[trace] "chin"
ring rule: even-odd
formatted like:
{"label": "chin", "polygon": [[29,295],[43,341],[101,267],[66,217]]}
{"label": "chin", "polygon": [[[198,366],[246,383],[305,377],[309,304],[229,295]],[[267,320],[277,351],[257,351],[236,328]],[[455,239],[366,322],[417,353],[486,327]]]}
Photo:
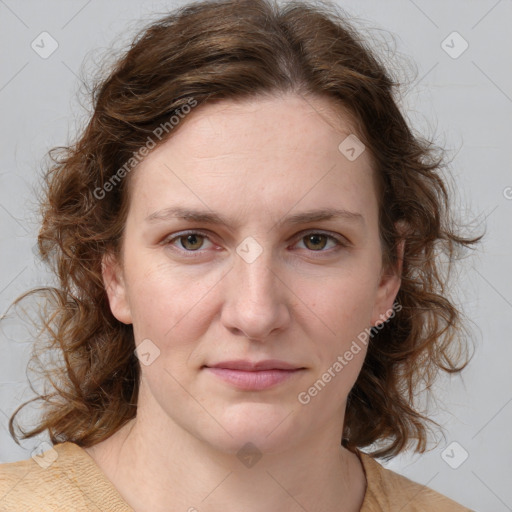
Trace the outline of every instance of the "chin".
{"label": "chin", "polygon": [[292,406],[287,407],[282,404],[247,402],[225,407],[218,422],[228,431],[231,436],[226,433],[212,443],[217,445],[221,450],[230,453],[238,453],[240,449],[250,443],[263,453],[278,453],[292,447],[294,438],[297,434],[297,426],[294,420],[295,415],[289,413],[293,410]]}

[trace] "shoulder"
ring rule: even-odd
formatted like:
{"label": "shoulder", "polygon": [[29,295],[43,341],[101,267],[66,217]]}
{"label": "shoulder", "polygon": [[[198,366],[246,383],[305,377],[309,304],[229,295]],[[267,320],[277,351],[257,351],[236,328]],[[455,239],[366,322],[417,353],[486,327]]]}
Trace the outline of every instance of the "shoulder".
{"label": "shoulder", "polygon": [[0,511],[42,510],[41,511],[57,510],[68,504],[79,509],[87,510],[86,498],[81,492],[79,485],[79,479],[81,470],[80,457],[80,447],[71,443],[64,443],[53,446],[49,445],[47,449],[42,453],[25,460],[0,465]]}
{"label": "shoulder", "polygon": [[48,444],[48,448],[44,452],[29,459],[0,465],[0,512],[36,511],[41,512],[60,510],[78,510],[85,511],[103,509],[103,506],[113,504],[108,510],[131,510],[117,505],[123,504],[116,490],[101,472],[91,457],[79,446],[73,443],[67,442],[52,446]]}
{"label": "shoulder", "polygon": [[385,468],[369,455],[358,452],[366,475],[367,483],[367,488],[361,512],[383,512],[399,510],[403,512],[472,512],[471,510],[459,504],[447,497],[425,486],[415,482],[397,473]]}

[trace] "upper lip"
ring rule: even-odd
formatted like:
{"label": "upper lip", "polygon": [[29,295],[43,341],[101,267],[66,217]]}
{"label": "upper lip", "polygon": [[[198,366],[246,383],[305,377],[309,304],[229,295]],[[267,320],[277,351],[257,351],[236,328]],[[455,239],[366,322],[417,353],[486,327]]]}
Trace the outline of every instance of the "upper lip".
{"label": "upper lip", "polygon": [[212,368],[221,368],[248,371],[252,371],[271,370],[275,369],[282,370],[292,370],[301,369],[302,367],[279,360],[271,359],[273,360],[264,360],[255,362],[244,360],[235,360],[220,362],[215,364],[207,365],[205,366]]}

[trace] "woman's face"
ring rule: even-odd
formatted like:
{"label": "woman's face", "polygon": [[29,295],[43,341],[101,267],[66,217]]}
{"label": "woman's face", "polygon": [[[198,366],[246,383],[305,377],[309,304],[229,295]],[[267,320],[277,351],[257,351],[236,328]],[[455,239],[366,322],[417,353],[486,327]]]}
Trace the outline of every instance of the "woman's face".
{"label": "woman's face", "polygon": [[[155,150],[133,171],[130,206],[124,237],[122,269],[105,259],[104,276],[113,313],[120,322],[132,323],[142,372],[138,414],[147,413],[158,429],[179,428],[227,452],[234,452],[250,441],[263,451],[275,452],[328,433],[340,439],[346,399],[360,371],[366,351],[364,331],[389,316],[400,282],[398,277],[384,274],[378,227],[378,203],[368,152],[343,141],[353,133],[347,121],[334,116],[329,100],[291,95],[235,103],[230,101],[198,107],[169,140]],[[266,371],[250,365],[267,361]]]}

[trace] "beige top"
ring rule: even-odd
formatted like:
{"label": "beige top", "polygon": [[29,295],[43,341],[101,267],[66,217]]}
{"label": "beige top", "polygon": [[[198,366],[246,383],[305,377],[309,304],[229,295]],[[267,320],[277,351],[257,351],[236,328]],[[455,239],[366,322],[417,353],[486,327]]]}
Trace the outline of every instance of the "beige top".
{"label": "beige top", "polygon": [[[69,512],[73,511],[128,512],[133,510],[123,499],[116,489],[89,454],[74,442],[57,443],[53,448],[58,456],[54,460],[44,457],[41,464],[32,459],[0,465],[0,512]],[[360,452],[358,454],[366,474],[367,486],[361,512],[471,512],[469,509],[430,489],[414,482],[390,470],[386,469],[370,456]]]}

